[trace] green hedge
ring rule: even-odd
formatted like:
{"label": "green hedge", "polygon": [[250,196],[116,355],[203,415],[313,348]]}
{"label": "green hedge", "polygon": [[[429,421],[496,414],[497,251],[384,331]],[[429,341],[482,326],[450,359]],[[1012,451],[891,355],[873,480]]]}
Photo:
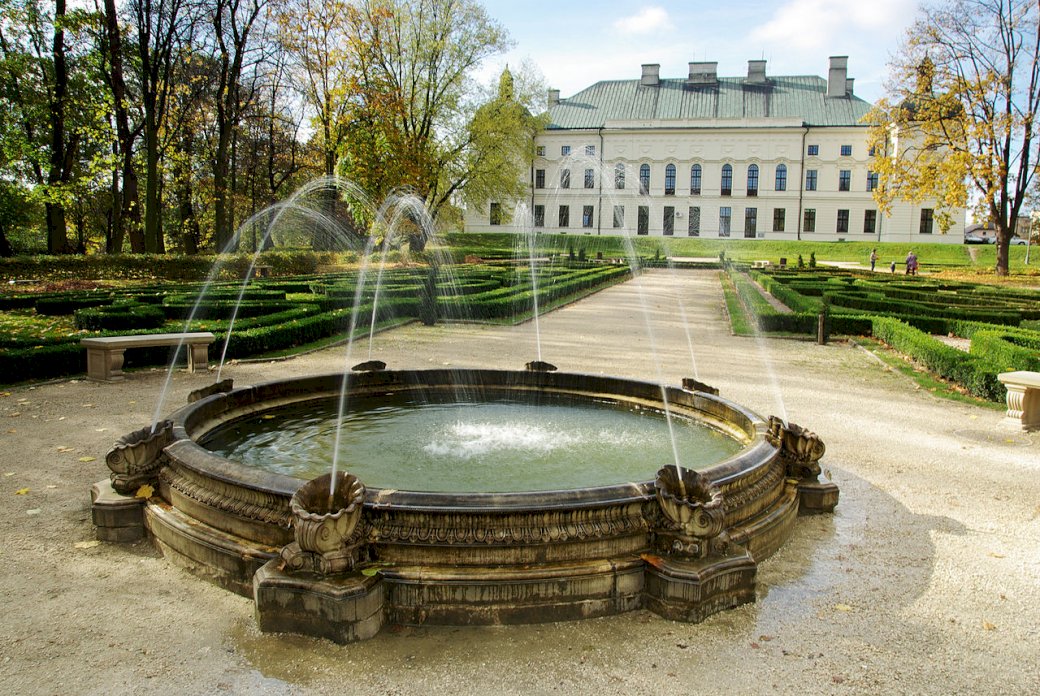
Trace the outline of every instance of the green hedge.
{"label": "green hedge", "polygon": [[129,301],[131,302],[118,302],[107,306],[81,309],[75,312],[75,325],[77,329],[92,331],[119,331],[148,329],[160,327],[166,322],[166,316],[161,308],[155,305]]}
{"label": "green hedge", "polygon": [[878,317],[873,320],[873,335],[895,350],[923,364],[931,371],[943,378],[960,384],[970,393],[978,397],[995,401],[1004,401],[1006,391],[995,375],[1001,371],[985,360],[952,347],[901,321],[885,317]]}

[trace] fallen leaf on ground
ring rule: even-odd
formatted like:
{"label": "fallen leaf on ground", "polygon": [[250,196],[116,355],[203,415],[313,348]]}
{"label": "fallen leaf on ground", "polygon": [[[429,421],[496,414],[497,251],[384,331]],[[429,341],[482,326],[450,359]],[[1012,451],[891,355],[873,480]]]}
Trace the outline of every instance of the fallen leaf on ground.
{"label": "fallen leaf on ground", "polygon": [[1003,554],[996,552],[989,552],[988,555],[993,558],[995,558],[1002,559],[1007,557]]}
{"label": "fallen leaf on ground", "polygon": [[57,485],[53,485],[47,485],[46,488],[51,489],[56,489],[57,487]]}
{"label": "fallen leaf on ground", "polygon": [[982,625],[983,629],[987,631],[991,631],[996,629],[996,626],[992,623],[986,620],[982,620]]}
{"label": "fallen leaf on ground", "polygon": [[31,489],[27,487],[25,487],[15,491],[15,495],[27,495],[30,491]]}
{"label": "fallen leaf on ground", "polygon": [[90,541],[83,541],[74,543],[74,548],[79,549],[86,549],[93,548],[99,546],[101,542],[98,540],[94,540]]}
{"label": "fallen leaf on ground", "polygon": [[26,515],[33,516],[38,515],[42,512],[42,508],[34,508],[36,509],[31,509],[26,511]]}
{"label": "fallen leaf on ground", "polygon": [[834,610],[844,612],[849,612],[853,609],[850,605],[844,604],[838,604],[834,605]]}
{"label": "fallen leaf on ground", "polygon": [[83,462],[92,462],[96,460],[96,458],[91,456],[86,456],[78,458],[78,461]]}
{"label": "fallen leaf on ground", "polygon": [[135,496],[137,498],[150,498],[154,493],[154,488],[150,485],[144,484],[136,491]]}
{"label": "fallen leaf on ground", "polygon": [[68,452],[73,450],[73,448],[65,446],[57,446],[56,450],[61,453]]}

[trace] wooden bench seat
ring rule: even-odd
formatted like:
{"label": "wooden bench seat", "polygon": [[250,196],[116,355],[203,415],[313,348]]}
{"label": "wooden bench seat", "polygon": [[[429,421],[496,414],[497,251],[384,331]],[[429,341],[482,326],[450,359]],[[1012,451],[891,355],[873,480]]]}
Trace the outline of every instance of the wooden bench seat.
{"label": "wooden bench seat", "polygon": [[1006,386],[1007,417],[1016,420],[1023,430],[1031,430],[1040,429],[1040,372],[1022,371],[999,373],[997,378]]}
{"label": "wooden bench seat", "polygon": [[80,341],[87,350],[87,377],[92,380],[112,382],[123,379],[122,368],[124,360],[124,351],[128,348],[133,348],[183,345],[187,347],[188,371],[193,373],[197,367],[206,368],[208,364],[208,346],[216,339],[212,332],[190,332],[184,333],[151,334],[86,338]]}

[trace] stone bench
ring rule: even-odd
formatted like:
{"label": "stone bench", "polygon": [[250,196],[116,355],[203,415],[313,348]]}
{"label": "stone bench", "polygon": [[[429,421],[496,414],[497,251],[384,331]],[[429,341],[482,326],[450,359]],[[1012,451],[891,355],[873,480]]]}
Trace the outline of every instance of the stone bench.
{"label": "stone bench", "polygon": [[123,379],[122,368],[124,360],[124,351],[128,348],[187,345],[188,363],[188,372],[194,372],[197,366],[206,367],[208,363],[208,346],[216,339],[212,332],[179,333],[153,334],[83,338],[80,344],[87,349],[87,378],[93,380],[111,382]]}
{"label": "stone bench", "polygon": [[1016,420],[1023,430],[1029,430],[1040,429],[1040,372],[1022,371],[999,373],[998,378],[1006,387],[1007,417]]}

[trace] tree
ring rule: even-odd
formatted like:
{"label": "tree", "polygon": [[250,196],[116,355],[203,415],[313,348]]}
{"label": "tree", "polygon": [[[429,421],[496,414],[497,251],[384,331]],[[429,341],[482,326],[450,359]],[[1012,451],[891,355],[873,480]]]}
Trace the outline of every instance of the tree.
{"label": "tree", "polygon": [[[477,179],[484,174],[502,172],[489,166],[493,157],[506,157],[514,150],[516,129],[525,130],[528,123],[502,101],[496,106],[488,106],[478,120],[478,102],[470,97],[474,86],[469,75],[488,57],[504,50],[508,43],[506,32],[474,0],[361,0],[351,39],[364,78],[352,86],[349,119],[354,136],[343,143],[344,170],[350,177],[368,181],[364,188],[379,201],[393,188],[406,188],[425,201],[433,219],[470,183],[477,189]],[[514,128],[503,131],[504,124],[493,124],[494,115],[508,117]],[[421,248],[426,241],[421,235],[411,237],[412,248]],[[477,150],[500,147],[503,151],[482,156]]]}
{"label": "tree", "polygon": [[1022,0],[945,0],[925,7],[909,31],[896,58],[891,62],[889,95],[868,114],[870,144],[877,154],[872,165],[882,181],[874,194],[880,208],[887,211],[895,197],[916,202],[933,197],[939,206],[938,222],[949,227],[949,210],[966,206],[973,193],[980,213],[995,225],[997,240],[996,273],[1008,274],[1008,245],[1036,172],[1040,145],[1036,131],[1040,102],[1040,13],[1037,2]]}

